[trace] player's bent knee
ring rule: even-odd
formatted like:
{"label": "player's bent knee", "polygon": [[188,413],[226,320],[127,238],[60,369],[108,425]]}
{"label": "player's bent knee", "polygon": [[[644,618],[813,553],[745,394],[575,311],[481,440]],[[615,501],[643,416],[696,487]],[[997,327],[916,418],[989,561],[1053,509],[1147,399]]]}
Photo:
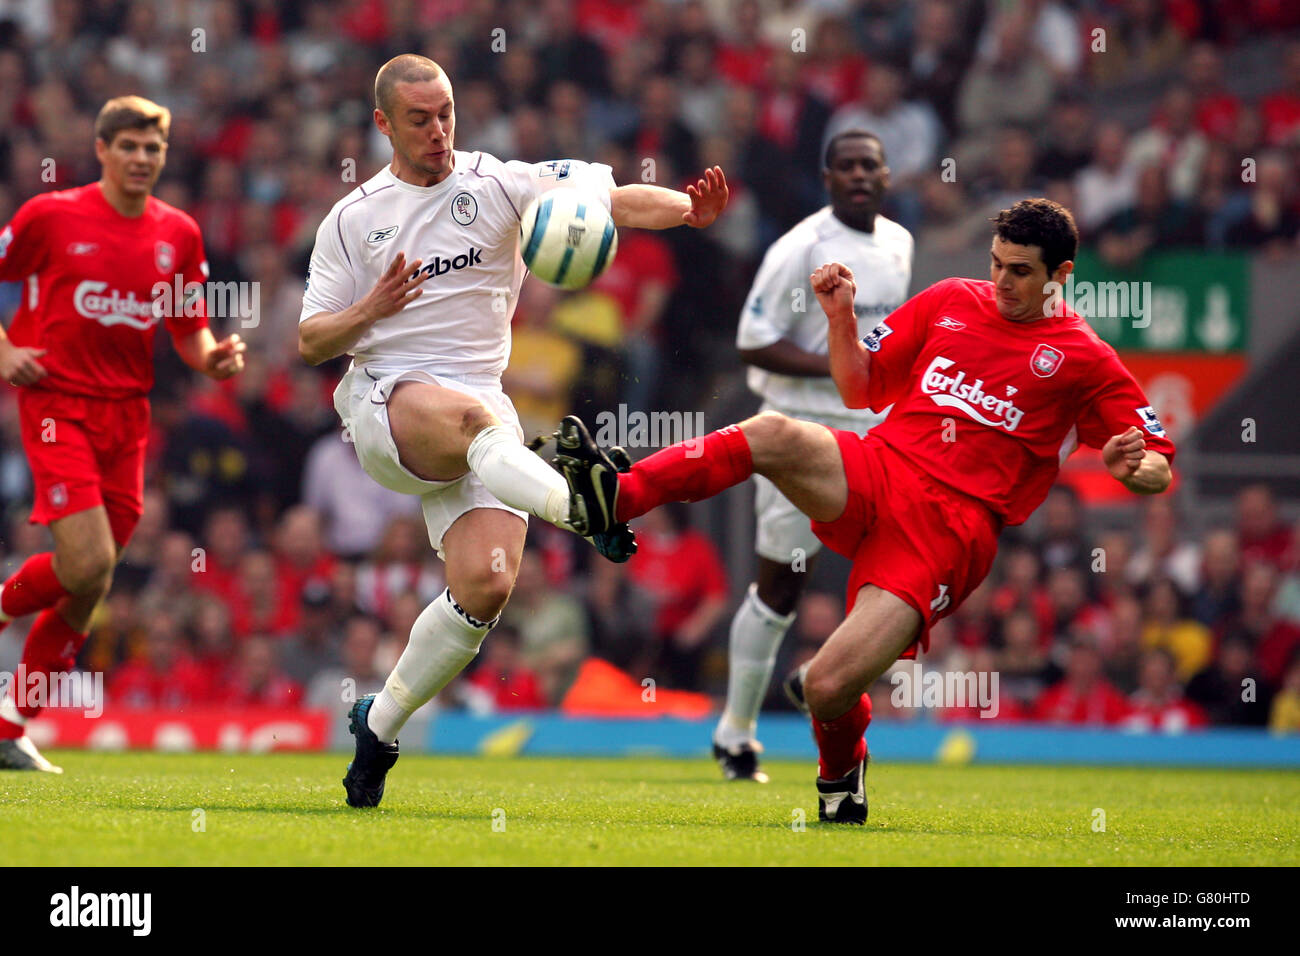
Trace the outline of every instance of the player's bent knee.
{"label": "player's bent knee", "polygon": [[828,668],[818,668],[815,661],[804,677],[804,691],[805,699],[814,717],[825,720],[834,720],[847,711],[861,693],[862,689],[849,684],[845,679]]}
{"label": "player's bent knee", "polygon": [[457,581],[451,588],[454,597],[468,613],[481,620],[491,620],[498,616],[505,607],[513,587],[513,577],[503,572],[490,572]]}
{"label": "player's bent knee", "polygon": [[115,556],[112,552],[83,551],[57,561],[56,575],[67,590],[76,595],[93,595],[102,596],[107,593],[111,585]]}

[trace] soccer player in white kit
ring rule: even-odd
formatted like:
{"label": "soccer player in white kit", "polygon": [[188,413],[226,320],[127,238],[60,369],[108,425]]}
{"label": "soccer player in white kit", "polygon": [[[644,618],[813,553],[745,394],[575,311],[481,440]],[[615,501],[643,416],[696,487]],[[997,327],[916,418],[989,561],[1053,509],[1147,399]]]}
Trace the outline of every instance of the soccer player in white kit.
{"label": "soccer player in white kit", "polygon": [[[864,335],[906,300],[911,274],[913,239],[908,230],[878,213],[890,181],[880,140],[868,131],[852,130],[836,135],[827,145],[823,178],[831,203],[795,226],[769,248],[752,285],[738,328],[737,347],[749,366],[748,386],[765,400],[761,408],[863,434],[884,418],[884,411],[846,409],[830,376],[826,322],[810,286],[809,276],[825,261],[848,264],[856,280],[855,314]],[[733,620],[730,635],[727,703],[713,736],[713,751],[727,779],[768,780],[759,767],[756,725],[782,639],[793,622],[803,586],[821,548],[808,519],[764,477],[755,474],[758,572]]]}
{"label": "soccer player in white kit", "polygon": [[[348,352],[354,363],[335,392],[335,406],[367,474],[387,488],[420,496],[431,543],[446,562],[447,589],[419,615],[404,651],[380,694],[357,701],[348,715],[357,750],[344,781],[349,806],[376,806],[382,798],[386,774],[398,757],[397,735],[406,720],[470,662],[505,604],[515,579],[530,514],[585,534],[564,478],[525,446],[515,411],[499,382],[509,356],[511,319],[525,272],[517,247],[521,214],[531,200],[551,188],[579,187],[605,202],[617,225],[653,229],[708,226],[727,204],[727,186],[716,166],[684,193],[649,185],[615,186],[609,167],[569,159],[532,165],[454,149],[455,116],[451,82],[434,61],[408,53],[385,63],[376,76],[374,121],[393,146],[393,162],[334,206],[317,231],[300,322],[300,354],[313,365]],[[630,555],[601,550],[616,561]]]}

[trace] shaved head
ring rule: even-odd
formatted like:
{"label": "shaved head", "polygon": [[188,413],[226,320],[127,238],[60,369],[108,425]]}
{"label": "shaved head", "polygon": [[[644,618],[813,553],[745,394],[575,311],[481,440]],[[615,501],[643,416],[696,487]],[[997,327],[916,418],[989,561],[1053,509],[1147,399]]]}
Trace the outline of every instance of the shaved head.
{"label": "shaved head", "polygon": [[394,105],[394,91],[397,83],[417,83],[435,80],[443,76],[443,71],[438,64],[426,57],[414,54],[404,54],[393,58],[381,67],[377,74],[375,82],[375,97],[376,107],[386,114],[391,116]]}

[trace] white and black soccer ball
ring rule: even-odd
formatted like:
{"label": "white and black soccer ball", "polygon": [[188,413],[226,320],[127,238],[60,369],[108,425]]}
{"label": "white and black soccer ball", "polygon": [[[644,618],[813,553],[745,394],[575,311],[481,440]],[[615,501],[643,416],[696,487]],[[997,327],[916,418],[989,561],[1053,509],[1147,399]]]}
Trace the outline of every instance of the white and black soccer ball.
{"label": "white and black soccer ball", "polygon": [[520,254],[527,268],[540,280],[550,285],[567,290],[582,289],[603,273],[613,260],[617,250],[617,232],[610,213],[595,195],[579,190],[557,187],[533,200],[524,211],[520,226]]}

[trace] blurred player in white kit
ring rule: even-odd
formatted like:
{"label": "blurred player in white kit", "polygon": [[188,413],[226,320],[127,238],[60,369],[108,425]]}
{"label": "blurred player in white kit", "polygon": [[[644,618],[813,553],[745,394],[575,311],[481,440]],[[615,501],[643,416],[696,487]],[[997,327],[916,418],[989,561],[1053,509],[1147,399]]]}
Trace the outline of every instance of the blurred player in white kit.
{"label": "blurred player in white kit", "polygon": [[[774,243],[764,257],[744,307],[736,338],[741,357],[749,364],[749,388],[764,399],[762,409],[862,434],[884,419],[884,411],[846,409],[830,376],[827,325],[808,278],[825,261],[848,264],[856,280],[855,314],[864,335],[906,300],[911,275],[913,240],[907,229],[879,214],[890,181],[880,139],[863,130],[850,130],[833,137],[828,144],[822,178],[831,203],[798,224]],[[794,620],[797,605],[821,546],[808,519],[767,478],[755,475],[758,573],[733,620],[730,637],[727,705],[713,734],[713,752],[727,779],[767,781],[760,767],[756,725],[782,639]]]}
{"label": "blurred player in white kit", "polygon": [[[299,353],[314,365],[348,352],[354,361],[335,393],[335,406],[365,471],[383,486],[420,497],[431,543],[446,562],[447,589],[417,619],[406,647],[380,694],[357,701],[348,715],[357,750],[344,781],[349,806],[378,806],[387,773],[398,757],[397,736],[402,724],[472,660],[505,604],[514,584],[530,513],[579,534],[589,533],[564,478],[525,446],[515,410],[499,383],[509,357],[511,320],[526,271],[517,250],[521,212],[533,198],[554,187],[579,188],[603,201],[618,226],[658,229],[709,226],[727,204],[726,180],[716,166],[685,193],[650,185],[615,186],[609,167],[567,159],[532,165],[454,149],[455,112],[450,78],[429,58],[406,54],[390,60],[376,75],[374,122],[394,147],[392,163],[337,203],[318,229],[300,321]],[[632,552],[631,534],[622,525],[592,537],[599,550],[613,560],[625,560]]]}

